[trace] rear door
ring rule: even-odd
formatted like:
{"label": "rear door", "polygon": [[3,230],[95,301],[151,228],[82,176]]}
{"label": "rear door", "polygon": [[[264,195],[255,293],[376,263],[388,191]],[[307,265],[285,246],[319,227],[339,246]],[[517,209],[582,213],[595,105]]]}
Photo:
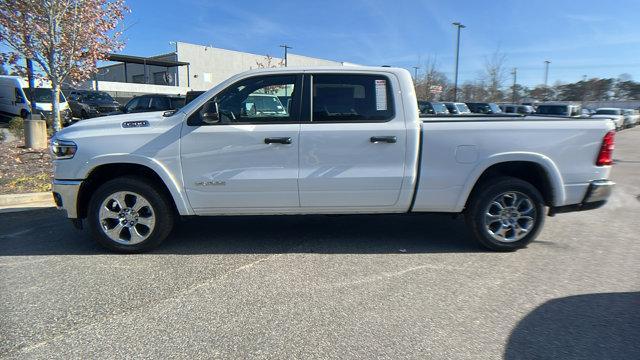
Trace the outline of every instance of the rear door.
{"label": "rear door", "polygon": [[[299,135],[299,101],[302,75],[296,74],[264,75],[248,78],[231,85],[214,96],[189,117],[187,123],[182,127],[181,144],[181,160],[183,171],[184,186],[191,206],[197,214],[240,213],[270,213],[299,208],[298,183]],[[216,107],[220,119],[211,123],[203,123],[203,114],[212,112]],[[291,110],[286,109],[278,99],[279,95],[293,97]],[[267,100],[259,103],[255,99]]]}
{"label": "rear door", "polygon": [[400,88],[397,79],[392,75],[387,76],[373,73],[350,74],[313,73],[305,76],[305,93],[310,95],[303,104],[300,143],[300,174],[299,178],[300,202],[302,207],[327,208],[354,208],[394,206],[398,201],[403,179],[406,142],[406,128],[400,93],[392,89]]}

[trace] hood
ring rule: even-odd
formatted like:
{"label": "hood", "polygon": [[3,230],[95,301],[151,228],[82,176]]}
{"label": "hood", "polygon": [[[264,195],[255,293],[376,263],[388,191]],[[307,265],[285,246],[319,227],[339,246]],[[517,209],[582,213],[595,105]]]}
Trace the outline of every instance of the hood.
{"label": "hood", "polygon": [[623,117],[623,115],[615,115],[599,114],[595,114],[590,117],[592,118],[598,118],[611,119]]}
{"label": "hood", "polygon": [[[78,121],[72,125],[68,126],[57,133],[56,137],[60,139],[70,139],[79,138],[87,136],[93,136],[112,135],[120,133],[129,133],[134,130],[139,133],[148,130],[151,132],[154,125],[165,121],[167,118],[161,115],[165,112],[163,111],[131,114],[112,115]],[[150,123],[146,126],[124,128],[122,124],[126,122],[134,122],[137,121],[147,121]]]}

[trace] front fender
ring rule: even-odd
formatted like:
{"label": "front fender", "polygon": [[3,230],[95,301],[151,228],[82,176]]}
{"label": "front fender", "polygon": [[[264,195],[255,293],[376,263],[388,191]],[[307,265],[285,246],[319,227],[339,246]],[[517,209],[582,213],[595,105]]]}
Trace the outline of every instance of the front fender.
{"label": "front fender", "polygon": [[[102,155],[95,157],[83,164],[78,173],[78,178],[86,179],[93,170],[102,165],[121,163],[141,165],[149,168],[155,172],[162,180],[167,187],[172,197],[178,211],[182,215],[194,215],[193,211],[189,205],[186,195],[181,185],[182,181],[171,174],[180,174],[179,163],[177,162],[167,165],[162,163],[155,159],[135,154],[126,153],[128,154],[112,154]],[[171,172],[167,167],[177,167]]]}
{"label": "front fender", "polygon": [[500,163],[511,162],[530,162],[538,164],[545,170],[545,174],[551,185],[553,196],[553,205],[558,206],[565,203],[565,191],[562,176],[556,164],[548,157],[539,153],[525,152],[510,152],[508,153],[501,153],[495,154],[487,158],[473,169],[468,178],[464,186],[456,205],[456,211],[462,211],[473,188],[484,172],[492,166]]}

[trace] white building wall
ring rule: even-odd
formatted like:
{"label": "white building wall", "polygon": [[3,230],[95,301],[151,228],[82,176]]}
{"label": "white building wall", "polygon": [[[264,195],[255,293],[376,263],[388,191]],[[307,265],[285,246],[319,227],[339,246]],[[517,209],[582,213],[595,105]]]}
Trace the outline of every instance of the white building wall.
{"label": "white building wall", "polygon": [[[266,63],[266,56],[193,44],[178,42],[177,45],[178,61],[189,62],[189,87],[195,90],[207,90],[230,77],[238,73],[253,69],[258,67],[258,63]],[[288,65],[293,66],[332,66],[341,65],[340,62],[314,58],[292,54],[288,54]],[[179,77],[181,86],[186,86],[187,70],[185,66],[179,68]],[[271,63],[276,64],[283,60],[277,57],[273,57]]]}
{"label": "white building wall", "polygon": [[[125,83],[124,65],[122,63],[101,67],[97,78],[99,83],[104,82],[111,82],[124,84],[117,86],[118,90],[111,90],[112,84],[99,85],[101,90],[116,91],[123,93],[144,93],[148,90],[158,90],[153,92],[170,94],[181,93],[185,90],[207,90],[230,77],[241,72],[257,68],[259,63],[265,64],[267,56],[181,42],[176,42],[176,53],[165,54],[153,57],[159,59],[186,62],[191,65],[169,68],[154,66],[147,66],[147,80],[150,84],[154,83],[153,73],[167,71],[171,76],[169,85],[181,88],[177,91],[171,91],[168,86],[158,88],[144,87],[134,83],[134,77],[144,75],[144,64],[127,64],[127,78]],[[332,61],[288,53],[288,66],[331,66],[342,65],[341,62]],[[271,61],[273,65],[283,62],[281,58],[273,57]]]}

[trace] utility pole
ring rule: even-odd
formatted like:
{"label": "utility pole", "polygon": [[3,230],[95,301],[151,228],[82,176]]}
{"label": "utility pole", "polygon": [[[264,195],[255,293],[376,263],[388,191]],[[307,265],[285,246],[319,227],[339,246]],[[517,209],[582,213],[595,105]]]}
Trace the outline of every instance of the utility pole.
{"label": "utility pole", "polygon": [[545,65],[545,69],[544,82],[545,88],[547,87],[548,83],[549,63],[550,64],[551,62],[547,60],[544,61]]}
{"label": "utility pole", "polygon": [[288,65],[288,49],[292,49],[293,48],[287,45],[288,44],[284,44],[279,46],[280,47],[284,48],[284,66],[287,67]]}
{"label": "utility pole", "polygon": [[512,96],[512,103],[516,104],[516,94],[517,76],[517,68],[514,67],[511,74],[513,75],[513,79]]}
{"label": "utility pole", "polygon": [[457,39],[456,50],[455,65],[454,88],[454,97],[453,102],[457,101],[457,95],[458,77],[459,63],[460,41],[460,35],[461,29],[465,28],[466,26],[459,22],[454,22],[453,25],[457,27]]}
{"label": "utility pole", "polygon": [[418,69],[420,69],[420,67],[418,66],[413,66],[414,72],[414,84],[417,85],[418,77]]}

